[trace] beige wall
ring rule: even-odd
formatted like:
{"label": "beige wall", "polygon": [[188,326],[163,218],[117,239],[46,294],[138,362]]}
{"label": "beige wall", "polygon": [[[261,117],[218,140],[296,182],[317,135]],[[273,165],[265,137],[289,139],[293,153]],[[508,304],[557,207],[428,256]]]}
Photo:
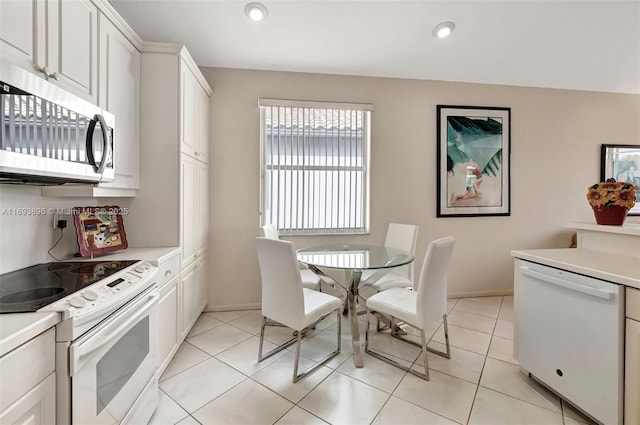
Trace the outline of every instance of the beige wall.
{"label": "beige wall", "polygon": [[[37,264],[54,261],[47,252],[54,244],[60,236],[60,231],[53,229],[54,211],[69,212],[74,207],[97,205],[97,200],[89,198],[53,198],[41,196],[41,190],[39,186],[4,184],[0,186],[0,208],[2,212],[0,216],[0,274]],[[57,217],[67,220],[67,227],[63,233],[63,237],[52,253],[59,259],[66,258],[78,251],[74,222],[71,214]],[[16,209],[20,210],[22,214],[16,214]]]}
{"label": "beige wall", "polygon": [[[510,293],[513,289],[511,249],[569,247],[572,231],[564,224],[577,221],[594,221],[585,197],[587,186],[600,180],[600,144],[638,144],[640,140],[640,96],[602,93],[427,81],[208,68],[201,69],[213,88],[211,119],[211,216],[210,263],[212,280],[208,310],[256,306],[260,303],[260,280],[254,241],[259,226],[259,116],[257,102],[258,97],[373,103],[371,162],[371,234],[354,237],[291,237],[297,247],[343,240],[382,243],[388,222],[402,222],[420,225],[417,259],[422,259],[429,240],[446,235],[456,236],[449,283],[449,295],[484,295]],[[436,108],[437,104],[511,107],[512,140],[511,145],[511,217],[436,218]],[[632,217],[627,222],[640,222],[639,217]]]}

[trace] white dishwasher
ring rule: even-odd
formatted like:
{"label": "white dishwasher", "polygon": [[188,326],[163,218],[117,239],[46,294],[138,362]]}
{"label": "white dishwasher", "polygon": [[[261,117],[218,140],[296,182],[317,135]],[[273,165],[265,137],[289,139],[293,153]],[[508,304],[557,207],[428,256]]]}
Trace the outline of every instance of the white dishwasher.
{"label": "white dishwasher", "polygon": [[598,421],[605,424],[622,424],[623,399],[624,319],[624,287],[613,283],[522,260],[519,270],[518,300],[517,311],[519,324],[518,339],[518,359],[522,368]]}

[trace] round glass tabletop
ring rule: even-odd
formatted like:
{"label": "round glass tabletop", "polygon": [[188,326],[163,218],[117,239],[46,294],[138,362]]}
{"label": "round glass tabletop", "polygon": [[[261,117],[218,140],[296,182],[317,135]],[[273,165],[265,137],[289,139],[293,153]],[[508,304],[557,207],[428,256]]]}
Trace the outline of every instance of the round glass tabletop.
{"label": "round glass tabletop", "polygon": [[415,259],[407,252],[396,249],[373,245],[354,245],[336,244],[305,248],[297,250],[297,258],[302,263],[313,266],[340,269],[358,270],[379,269],[396,267],[411,263]]}

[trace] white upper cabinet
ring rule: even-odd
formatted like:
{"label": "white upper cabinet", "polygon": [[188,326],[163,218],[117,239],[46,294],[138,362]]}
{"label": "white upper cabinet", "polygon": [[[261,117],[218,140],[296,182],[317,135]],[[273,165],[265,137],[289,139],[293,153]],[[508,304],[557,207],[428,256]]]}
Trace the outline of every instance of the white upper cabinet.
{"label": "white upper cabinet", "polygon": [[189,156],[182,154],[181,159],[181,233],[182,265],[188,265],[205,254],[207,250],[209,231],[209,223],[208,168],[207,164],[200,162]]}
{"label": "white upper cabinet", "polygon": [[198,202],[197,197],[197,170],[195,162],[193,158],[186,156],[181,156],[181,175],[180,179],[181,183],[181,206],[180,211],[181,237],[180,244],[182,251],[182,266],[190,264],[197,258],[197,250],[196,245],[197,237],[197,223],[198,225],[196,206]]}
{"label": "white upper cabinet", "polygon": [[101,185],[103,187],[125,189],[138,189],[139,185],[140,117],[140,52],[105,15],[99,14],[99,67],[100,71],[98,105],[114,114],[116,118],[115,173],[115,181]]}
{"label": "white upper cabinet", "polygon": [[23,1],[0,1],[0,35],[2,56],[30,71],[93,103],[97,102],[98,9],[90,0],[25,0]]}
{"label": "white upper cabinet", "polygon": [[203,162],[208,162],[208,127],[209,95],[196,76],[190,65],[186,60],[181,63],[181,101],[182,105],[181,114],[181,152],[185,154],[193,157]]}
{"label": "white upper cabinet", "polygon": [[195,240],[196,258],[200,257],[206,253],[208,244],[209,232],[209,168],[206,163],[196,162],[196,185],[195,208],[196,221],[195,232],[196,237]]}
{"label": "white upper cabinet", "polygon": [[37,28],[36,24],[38,16],[36,12],[41,9],[37,9],[35,0],[27,1],[0,1],[0,44],[2,56],[30,71],[36,71],[36,50]]}

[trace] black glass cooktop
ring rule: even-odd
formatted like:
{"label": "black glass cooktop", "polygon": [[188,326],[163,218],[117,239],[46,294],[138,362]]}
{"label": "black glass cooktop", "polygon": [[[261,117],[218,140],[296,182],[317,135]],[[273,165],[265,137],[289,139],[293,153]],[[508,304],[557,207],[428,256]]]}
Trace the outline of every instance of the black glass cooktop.
{"label": "black glass cooktop", "polygon": [[139,261],[107,261],[73,262],[44,263],[0,275],[0,313],[34,312],[43,307],[111,275],[138,262]]}

